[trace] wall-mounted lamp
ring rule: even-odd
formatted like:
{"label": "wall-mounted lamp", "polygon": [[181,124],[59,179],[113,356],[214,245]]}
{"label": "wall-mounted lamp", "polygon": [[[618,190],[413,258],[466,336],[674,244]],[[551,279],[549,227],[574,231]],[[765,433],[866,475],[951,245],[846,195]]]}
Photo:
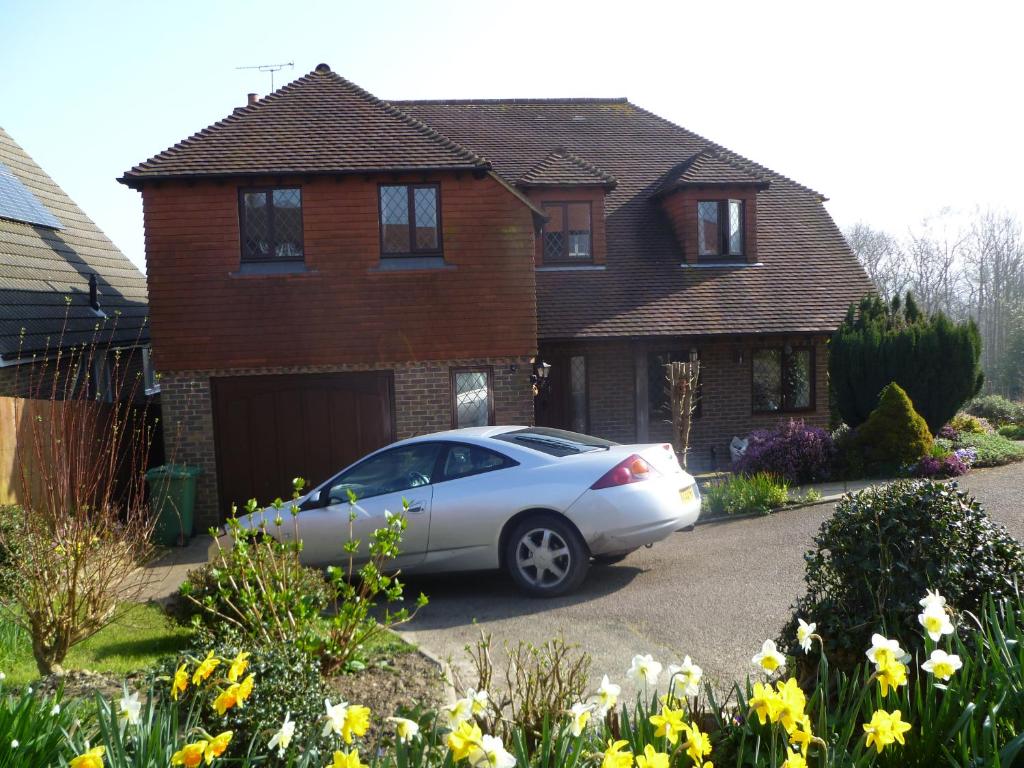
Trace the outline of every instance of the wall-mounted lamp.
{"label": "wall-mounted lamp", "polygon": [[530,378],[535,397],[537,395],[548,386],[550,371],[552,366],[538,357],[532,360],[533,368]]}

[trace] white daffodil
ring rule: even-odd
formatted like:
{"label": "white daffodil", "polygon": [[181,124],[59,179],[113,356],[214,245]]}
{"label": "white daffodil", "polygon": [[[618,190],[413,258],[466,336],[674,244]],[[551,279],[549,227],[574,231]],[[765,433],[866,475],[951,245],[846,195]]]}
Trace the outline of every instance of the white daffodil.
{"label": "white daffodil", "polygon": [[347,702],[341,702],[332,706],[329,699],[325,699],[325,705],[327,721],[324,726],[322,736],[326,737],[332,731],[337,735],[341,736],[347,714],[348,706]]}
{"label": "white daffodil", "polygon": [[50,713],[52,717],[60,714],[61,708],[59,704],[55,703],[51,709]]}
{"label": "white daffodil", "polygon": [[268,750],[272,750],[276,747],[278,751],[278,757],[283,757],[286,750],[290,744],[295,732],[296,725],[290,718],[290,710],[286,715],[281,727],[272,737],[268,743]]}
{"label": "white daffodil", "polygon": [[610,682],[608,676],[604,675],[601,683],[597,691],[597,712],[600,717],[604,717],[608,712],[616,706],[622,690],[620,686]]}
{"label": "white daffodil", "polygon": [[946,606],[946,599],[938,591],[926,590],[926,596],[918,602],[926,612],[931,609],[944,610]]}
{"label": "white daffodil", "polygon": [[702,669],[691,661],[690,656],[685,656],[682,665],[670,665],[667,670],[669,677],[669,685],[675,696],[682,696],[693,697],[699,694],[702,675]]}
{"label": "white daffodil", "polygon": [[958,655],[949,654],[940,649],[936,649],[931,653],[930,658],[921,665],[924,670],[939,679],[944,681],[949,679],[953,674],[963,666],[961,659]]}
{"label": "white daffodil", "polygon": [[16,749],[20,746],[20,742],[16,739],[11,740],[11,749]]}
{"label": "white daffodil", "polygon": [[0,672],[0,683],[2,683],[6,678],[6,674],[1,671]]}
{"label": "white daffodil", "polygon": [[805,653],[810,653],[812,646],[812,640],[811,635],[815,633],[816,629],[816,623],[809,624],[802,619],[798,619],[797,638],[800,646]]}
{"label": "white daffodil", "polygon": [[129,724],[136,725],[140,722],[141,704],[138,693],[134,692],[129,696],[126,692],[119,701],[119,707],[118,718]]}
{"label": "white daffodil", "polygon": [[631,666],[627,673],[629,677],[639,684],[643,684],[654,686],[657,684],[658,678],[662,670],[662,666],[659,662],[655,661],[651,655],[635,655],[632,660]]}
{"label": "white daffodil", "polygon": [[571,719],[571,731],[574,737],[579,737],[586,727],[591,715],[591,711],[595,708],[593,704],[578,703],[573,705],[569,712]]}
{"label": "white daffodil", "polygon": [[395,724],[395,728],[397,737],[402,743],[407,743],[416,737],[419,732],[419,725],[414,721],[406,718],[398,717],[388,717],[386,720]]}
{"label": "white daffodil", "polygon": [[893,662],[898,661],[904,657],[905,652],[900,646],[898,640],[894,639],[888,639],[877,633],[872,635],[872,646],[866,652],[866,657],[880,669]]}
{"label": "white daffodil", "polygon": [[954,630],[953,624],[944,608],[935,606],[926,608],[924,612],[918,615],[918,620],[928,635],[933,641],[938,642],[943,635],[953,634]]}
{"label": "white daffodil", "polygon": [[487,709],[489,701],[489,696],[486,690],[476,691],[472,689],[468,689],[465,698],[470,704],[471,715],[477,715],[484,714]]}
{"label": "white daffodil", "polygon": [[775,642],[771,640],[764,640],[761,651],[752,658],[752,664],[759,667],[764,671],[768,673],[782,672],[785,668],[785,656],[778,651]]}
{"label": "white daffodil", "polygon": [[474,747],[468,756],[469,764],[475,768],[514,768],[516,760],[504,747],[501,738],[489,735],[484,735],[479,746]]}
{"label": "white daffodil", "polygon": [[452,703],[442,707],[442,714],[444,718],[446,726],[451,730],[456,730],[461,723],[470,719],[472,715],[472,700],[467,698],[461,698]]}

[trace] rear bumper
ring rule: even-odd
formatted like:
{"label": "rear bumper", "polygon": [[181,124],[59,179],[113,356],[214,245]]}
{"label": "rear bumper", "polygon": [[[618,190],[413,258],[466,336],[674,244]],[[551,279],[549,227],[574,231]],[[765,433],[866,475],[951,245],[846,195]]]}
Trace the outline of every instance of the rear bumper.
{"label": "rear bumper", "polygon": [[674,532],[692,527],[699,517],[701,505],[700,496],[694,485],[694,498],[686,502],[681,499],[679,481],[673,477],[594,491],[588,491],[570,508],[568,515],[582,532],[592,555],[613,555],[622,554],[664,539]]}

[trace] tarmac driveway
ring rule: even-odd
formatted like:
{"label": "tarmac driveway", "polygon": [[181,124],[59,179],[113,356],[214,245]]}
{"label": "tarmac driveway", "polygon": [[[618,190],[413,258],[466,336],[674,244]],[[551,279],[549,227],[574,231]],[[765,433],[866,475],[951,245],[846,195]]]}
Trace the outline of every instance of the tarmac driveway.
{"label": "tarmac driveway", "polygon": [[[522,640],[539,644],[558,634],[591,653],[597,678],[606,673],[622,684],[633,654],[649,653],[664,663],[678,662],[687,654],[704,669],[707,680],[722,683],[745,676],[752,658],[765,638],[774,638],[788,618],[790,605],[803,591],[803,555],[822,521],[832,512],[833,505],[825,504],[769,516],[701,525],[693,532],[676,534],[651,548],[635,552],[618,565],[593,568],[580,592],[550,601],[525,598],[500,574],[468,574],[408,580],[409,594],[427,593],[431,603],[401,632],[404,637],[461,669],[467,668],[463,646],[476,641],[481,630],[493,635],[495,648]],[[1024,540],[1024,464],[976,471],[962,483],[981,500],[992,517],[1004,523],[1018,539]]]}

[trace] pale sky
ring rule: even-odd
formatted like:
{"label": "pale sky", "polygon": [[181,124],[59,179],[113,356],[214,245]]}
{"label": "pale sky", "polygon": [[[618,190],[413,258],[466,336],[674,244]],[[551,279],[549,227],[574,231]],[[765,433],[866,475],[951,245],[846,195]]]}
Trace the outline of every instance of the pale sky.
{"label": "pale sky", "polygon": [[269,75],[235,67],[293,61],[295,66],[277,74],[276,86],[307,73],[321,61],[381,98],[625,96],[634,102],[827,195],[829,209],[841,227],[860,220],[899,234],[944,206],[970,210],[979,205],[1010,209],[1024,220],[1022,101],[1024,4],[1017,2],[692,2],[404,2],[214,2],[59,2],[0,0],[0,123],[135,262],[145,268],[140,195],[114,181],[123,171],[228,114],[251,91],[268,92]]}

